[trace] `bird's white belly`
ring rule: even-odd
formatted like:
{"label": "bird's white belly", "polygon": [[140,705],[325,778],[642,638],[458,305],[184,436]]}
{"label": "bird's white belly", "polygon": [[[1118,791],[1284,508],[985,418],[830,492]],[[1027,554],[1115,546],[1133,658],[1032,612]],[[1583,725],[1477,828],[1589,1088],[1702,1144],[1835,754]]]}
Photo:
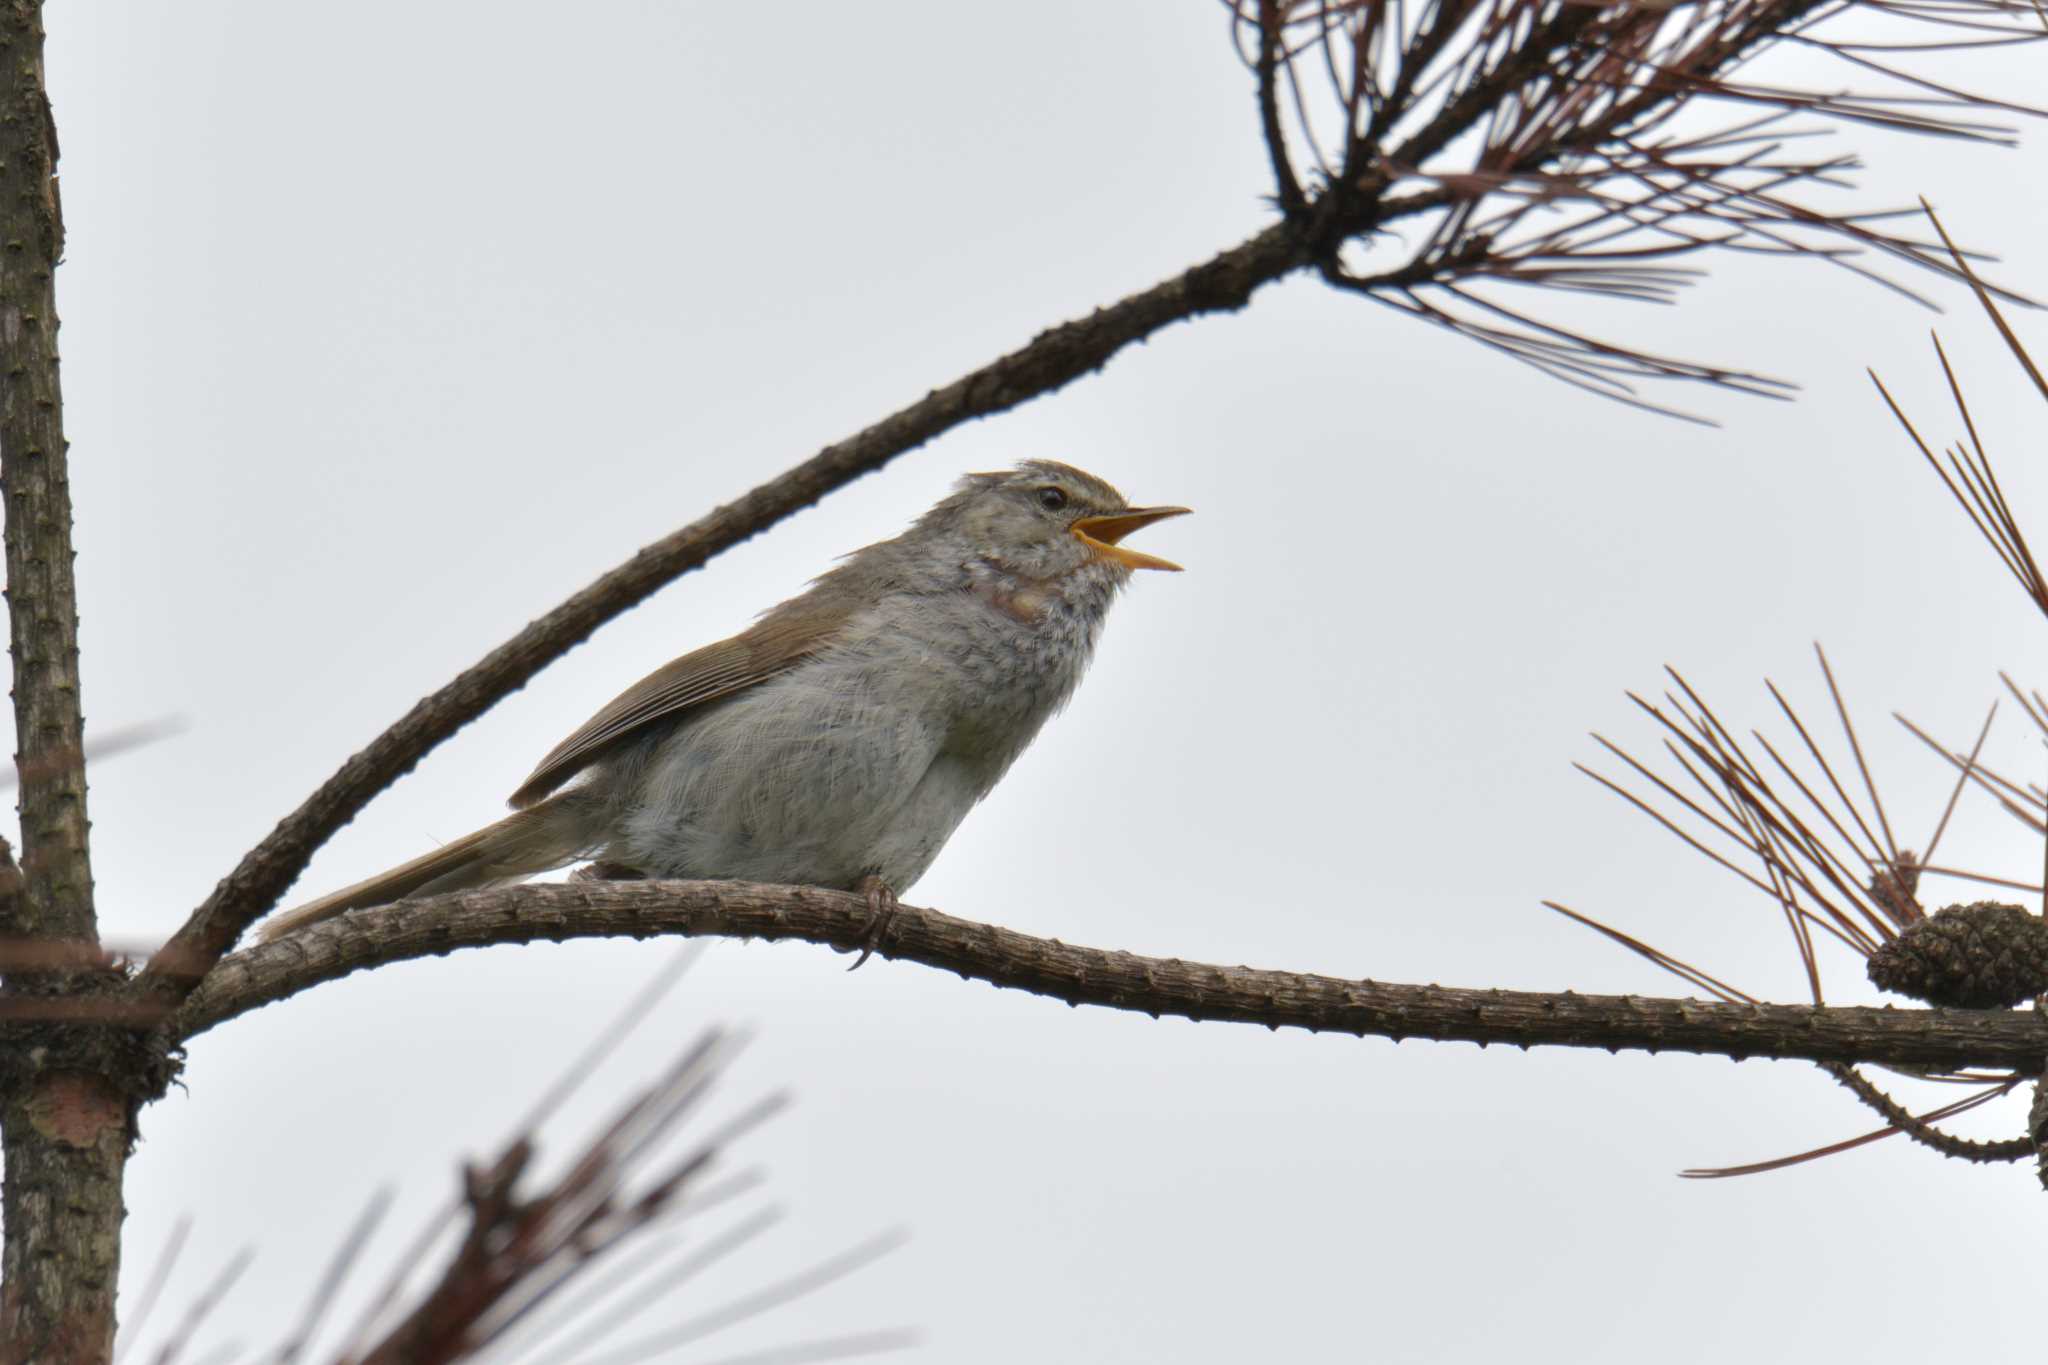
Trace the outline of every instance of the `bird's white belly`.
{"label": "bird's white belly", "polygon": [[974,766],[951,754],[941,753],[931,764],[885,828],[870,855],[874,873],[898,893],[907,890],[927,870],[949,837],[990,785]]}

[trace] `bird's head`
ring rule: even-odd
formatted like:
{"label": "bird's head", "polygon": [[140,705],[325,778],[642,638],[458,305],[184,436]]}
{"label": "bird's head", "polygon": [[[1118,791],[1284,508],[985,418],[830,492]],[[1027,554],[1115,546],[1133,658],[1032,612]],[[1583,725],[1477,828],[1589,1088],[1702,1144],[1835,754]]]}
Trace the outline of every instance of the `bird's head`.
{"label": "bird's head", "polygon": [[1179,565],[1122,545],[1123,538],[1148,524],[1188,512],[1187,508],[1175,506],[1132,508],[1117,489],[1093,475],[1059,462],[1029,461],[1009,471],[966,475],[956,492],[927,514],[926,522],[964,536],[973,552],[990,563],[1017,576],[1037,580],[1058,579],[1091,566],[1106,566],[1118,582],[1137,569],[1179,570]]}

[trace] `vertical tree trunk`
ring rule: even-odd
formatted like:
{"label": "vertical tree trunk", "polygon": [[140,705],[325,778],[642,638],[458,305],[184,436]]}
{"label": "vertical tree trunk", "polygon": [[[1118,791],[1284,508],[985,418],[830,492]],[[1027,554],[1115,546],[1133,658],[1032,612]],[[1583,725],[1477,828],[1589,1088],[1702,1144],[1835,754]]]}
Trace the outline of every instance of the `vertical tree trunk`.
{"label": "vertical tree trunk", "polygon": [[10,1006],[76,1003],[86,1008],[78,1019],[9,1020],[0,1042],[0,1150],[4,1150],[4,1259],[0,1259],[0,1362],[57,1365],[106,1361],[111,1352],[122,1205],[121,1180],[133,1132],[132,1108],[108,1027],[90,1020],[91,998],[113,975],[99,965],[88,844],[67,450],[62,428],[53,280],[63,238],[55,172],[57,146],[44,80],[41,5],[33,0],[0,0],[0,408],[0,492],[5,504],[5,551],[14,679],[22,859],[12,896],[0,889],[0,925],[11,960],[1,961]]}

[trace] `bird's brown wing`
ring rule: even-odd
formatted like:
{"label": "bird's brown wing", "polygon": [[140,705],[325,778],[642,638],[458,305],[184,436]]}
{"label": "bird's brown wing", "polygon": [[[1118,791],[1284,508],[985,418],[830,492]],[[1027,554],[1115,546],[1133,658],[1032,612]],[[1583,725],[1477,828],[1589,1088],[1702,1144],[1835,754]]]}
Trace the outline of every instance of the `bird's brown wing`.
{"label": "bird's brown wing", "polygon": [[640,728],[756,686],[799,665],[845,622],[847,612],[798,598],[740,634],[689,653],[661,667],[616,698],[547,754],[509,800],[516,809],[532,806],[569,780],[609,747]]}

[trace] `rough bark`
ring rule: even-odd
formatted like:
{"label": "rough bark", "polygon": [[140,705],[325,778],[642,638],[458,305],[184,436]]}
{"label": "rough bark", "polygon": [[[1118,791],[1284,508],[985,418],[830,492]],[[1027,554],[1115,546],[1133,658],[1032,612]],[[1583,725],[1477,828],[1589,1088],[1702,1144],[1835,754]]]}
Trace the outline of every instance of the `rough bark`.
{"label": "rough bark", "polygon": [[[88,840],[67,450],[62,426],[53,277],[63,238],[55,171],[57,144],[44,82],[40,4],[9,0],[0,13],[0,265],[0,490],[5,502],[5,548],[13,667],[22,855],[19,882],[0,901],[0,930],[78,965],[8,972],[5,989],[11,998],[89,995],[112,983],[92,961],[97,940]],[[132,1103],[99,1064],[106,1043],[96,1025],[46,1024],[32,1037],[15,1028],[0,1044],[0,1145],[4,1145],[4,1259],[0,1259],[0,1362],[55,1365],[106,1360],[112,1345],[124,1168],[133,1130]]]}
{"label": "rough bark", "polygon": [[28,885],[14,904],[13,932],[40,937],[93,938],[94,928],[86,810],[67,446],[62,427],[53,272],[63,246],[55,176],[56,138],[41,80],[42,48],[38,6],[16,2],[5,10],[6,87],[0,112],[0,346],[0,484],[6,502],[6,556],[22,823],[21,858]]}
{"label": "rough bark", "polygon": [[[2039,1071],[2048,1052],[2048,1025],[2036,1012],[1809,1007],[1403,985],[1154,958],[1069,945],[904,905],[890,917],[875,953],[1062,1000],[1161,1015],[1393,1038],[1622,1049],[1952,1069],[1979,1067]],[[351,914],[224,959],[185,1003],[171,1030],[181,1040],[268,1003],[358,970],[475,946],[603,936],[712,935],[809,941],[854,953],[867,939],[873,913],[861,895],[820,889],[717,882],[590,882],[513,887],[438,897]]]}
{"label": "rough bark", "polygon": [[25,1089],[9,1094],[0,1108],[0,1124],[5,1130],[5,1265],[0,1270],[0,1362],[11,1365],[94,1365],[109,1359],[113,1342],[123,1202],[122,1180],[129,1147],[129,1105],[105,1079],[79,1070],[44,1070]]}

